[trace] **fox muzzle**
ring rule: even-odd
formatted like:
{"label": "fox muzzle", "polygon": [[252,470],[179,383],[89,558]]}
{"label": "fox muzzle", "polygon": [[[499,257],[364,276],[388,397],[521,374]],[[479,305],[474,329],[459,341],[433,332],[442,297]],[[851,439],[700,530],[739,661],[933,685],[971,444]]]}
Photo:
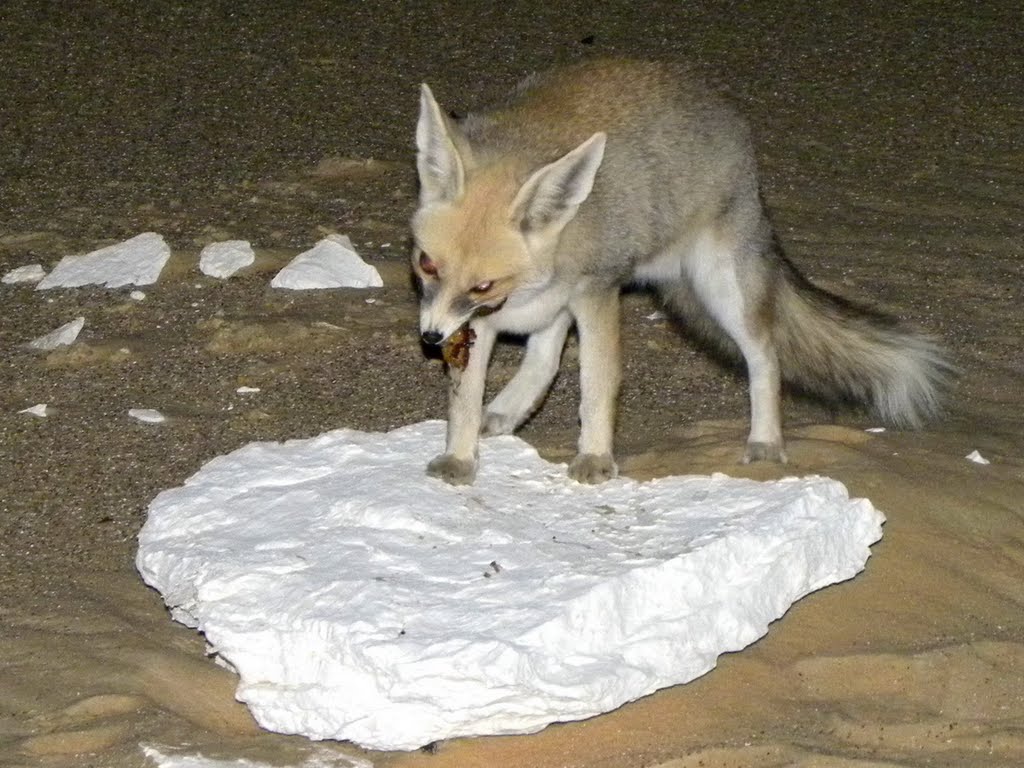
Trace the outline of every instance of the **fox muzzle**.
{"label": "fox muzzle", "polygon": [[429,346],[439,345],[443,341],[444,337],[442,333],[436,330],[428,330],[421,333],[421,339],[423,343]]}

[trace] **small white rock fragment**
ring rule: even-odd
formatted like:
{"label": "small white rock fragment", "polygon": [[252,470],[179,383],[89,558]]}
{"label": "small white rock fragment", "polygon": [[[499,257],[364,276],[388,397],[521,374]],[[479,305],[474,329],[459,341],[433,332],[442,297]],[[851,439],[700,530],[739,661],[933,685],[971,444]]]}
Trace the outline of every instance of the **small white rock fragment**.
{"label": "small white rock fragment", "polygon": [[146,293],[138,290],[133,290],[129,295],[130,299],[137,301],[143,301],[146,297]]}
{"label": "small white rock fragment", "polygon": [[45,277],[46,273],[41,264],[32,264],[15,268],[7,272],[2,278],[2,282],[6,284],[27,283],[37,283]]}
{"label": "small white rock fragment", "polygon": [[46,351],[74,343],[85,324],[85,317],[79,317],[74,320],[63,325],[47,334],[28,343],[29,348]]}
{"label": "small white rock fragment", "polygon": [[332,288],[362,288],[383,287],[383,282],[377,270],[359,257],[347,236],[331,235],[319,241],[312,249],[299,254],[271,280],[271,287],[298,290]]}
{"label": "small white rock fragment", "polygon": [[245,385],[236,388],[236,393],[241,394],[259,393],[262,390],[258,387],[244,386]]}
{"label": "small white rock fragment", "polygon": [[170,255],[170,248],[159,234],[147,232],[122,242],[81,255],[64,257],[47,277],[37,284],[36,290],[91,285],[100,285],[110,288],[132,285],[148,285],[156,282]]}
{"label": "small white rock fragment", "polygon": [[983,457],[978,450],[975,450],[965,456],[966,459],[975,463],[983,465],[987,465],[991,463],[991,462]]}
{"label": "small white rock fragment", "polygon": [[166,419],[164,415],[155,409],[139,408],[133,408],[128,411],[129,416],[141,422],[151,424],[163,423]]}
{"label": "small white rock fragment", "polygon": [[204,274],[221,279],[227,279],[239,270],[254,263],[255,259],[255,253],[248,240],[230,240],[211,243],[204,247],[200,254],[199,268]]}
{"label": "small white rock fragment", "polygon": [[47,416],[48,405],[45,403],[41,403],[18,411],[19,414],[27,414],[44,418]]}
{"label": "small white rock fragment", "polygon": [[868,433],[884,433],[887,429],[884,427],[872,427],[870,428],[866,428],[864,431]]}
{"label": "small white rock fragment", "polygon": [[652,322],[656,322],[665,320],[667,316],[664,312],[659,311],[655,311],[645,316],[645,319]]}

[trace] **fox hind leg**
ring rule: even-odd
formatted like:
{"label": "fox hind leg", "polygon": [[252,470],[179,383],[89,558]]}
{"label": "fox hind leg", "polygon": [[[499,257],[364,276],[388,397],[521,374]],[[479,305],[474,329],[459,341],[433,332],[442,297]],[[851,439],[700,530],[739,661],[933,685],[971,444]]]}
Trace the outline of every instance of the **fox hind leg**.
{"label": "fox hind leg", "polygon": [[549,326],[530,335],[522,363],[512,379],[487,406],[483,421],[482,433],[486,435],[511,434],[532,414],[549,389],[558,371],[562,352],[572,319],[568,312],[561,312]]}
{"label": "fox hind leg", "polygon": [[705,311],[735,344],[744,358],[748,372],[751,426],[743,459],[744,463],[763,460],[786,462],[781,427],[781,372],[772,332],[771,267],[751,245],[724,238],[710,231],[699,238],[693,251],[684,263],[684,273],[690,283],[688,287]]}

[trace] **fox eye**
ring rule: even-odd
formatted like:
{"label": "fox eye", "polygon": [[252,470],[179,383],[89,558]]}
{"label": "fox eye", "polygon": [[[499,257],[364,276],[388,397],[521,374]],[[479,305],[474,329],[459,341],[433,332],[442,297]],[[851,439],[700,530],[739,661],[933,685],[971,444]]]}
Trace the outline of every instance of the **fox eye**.
{"label": "fox eye", "polygon": [[432,277],[437,276],[438,272],[437,264],[425,253],[421,252],[418,262],[421,270],[424,274]]}
{"label": "fox eye", "polygon": [[489,281],[483,281],[473,286],[470,293],[481,294],[486,293],[493,287],[494,281],[487,280]]}

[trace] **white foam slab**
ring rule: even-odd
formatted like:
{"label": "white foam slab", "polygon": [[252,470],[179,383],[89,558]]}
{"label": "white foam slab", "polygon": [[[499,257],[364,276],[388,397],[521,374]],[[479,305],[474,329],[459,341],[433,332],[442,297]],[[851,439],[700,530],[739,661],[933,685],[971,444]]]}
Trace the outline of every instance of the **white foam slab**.
{"label": "white foam slab", "polygon": [[298,290],[347,287],[354,288],[383,287],[383,282],[377,270],[359,257],[348,237],[343,235],[331,235],[319,241],[312,249],[299,254],[271,280],[271,287]]}
{"label": "white foam slab", "polygon": [[444,444],[444,423],[430,421],[382,434],[337,430],[309,440],[253,444],[211,461],[181,487],[163,492],[153,501],[139,540],[137,566],[144,579],[162,593],[175,618],[197,628],[241,676],[237,694],[266,729],[322,739],[346,739],[374,749],[408,749],[453,736],[532,732],[552,722],[594,716],[665,686],[689,681],[713,668],[719,655],[751,644],[801,596],[861,571],[885,517],[865,499],[850,499],[842,483],[820,476],[763,483],[717,475],[667,478],[641,483],[622,478],[596,487],[576,484],[517,437],[496,437],[483,441],[480,474],[474,486],[457,488],[425,476],[424,465]]}
{"label": "white foam slab", "polygon": [[978,464],[987,465],[991,463],[989,460],[982,456],[978,450],[974,450],[965,456],[966,459],[973,462]]}
{"label": "white foam slab", "polygon": [[204,274],[221,279],[227,279],[240,269],[250,265],[255,262],[255,254],[248,240],[230,240],[212,243],[204,247],[200,254],[200,269]]}
{"label": "white foam slab", "polygon": [[49,351],[61,346],[73,344],[84,327],[85,321],[84,315],[73,320],[48,333],[29,342],[28,346],[33,349],[45,351]]}
{"label": "white foam slab", "polygon": [[36,283],[45,277],[45,271],[40,264],[31,264],[15,268],[6,272],[1,279],[3,283],[8,284],[28,283],[29,282]]}
{"label": "white foam slab", "polygon": [[141,422],[151,424],[163,423],[167,418],[158,410],[146,408],[133,408],[128,410],[129,417]]}
{"label": "white foam slab", "polygon": [[100,285],[110,288],[132,285],[148,285],[156,282],[170,255],[170,248],[161,236],[152,232],[146,232],[122,242],[81,255],[64,257],[50,273],[37,284],[36,290],[91,285]]}

